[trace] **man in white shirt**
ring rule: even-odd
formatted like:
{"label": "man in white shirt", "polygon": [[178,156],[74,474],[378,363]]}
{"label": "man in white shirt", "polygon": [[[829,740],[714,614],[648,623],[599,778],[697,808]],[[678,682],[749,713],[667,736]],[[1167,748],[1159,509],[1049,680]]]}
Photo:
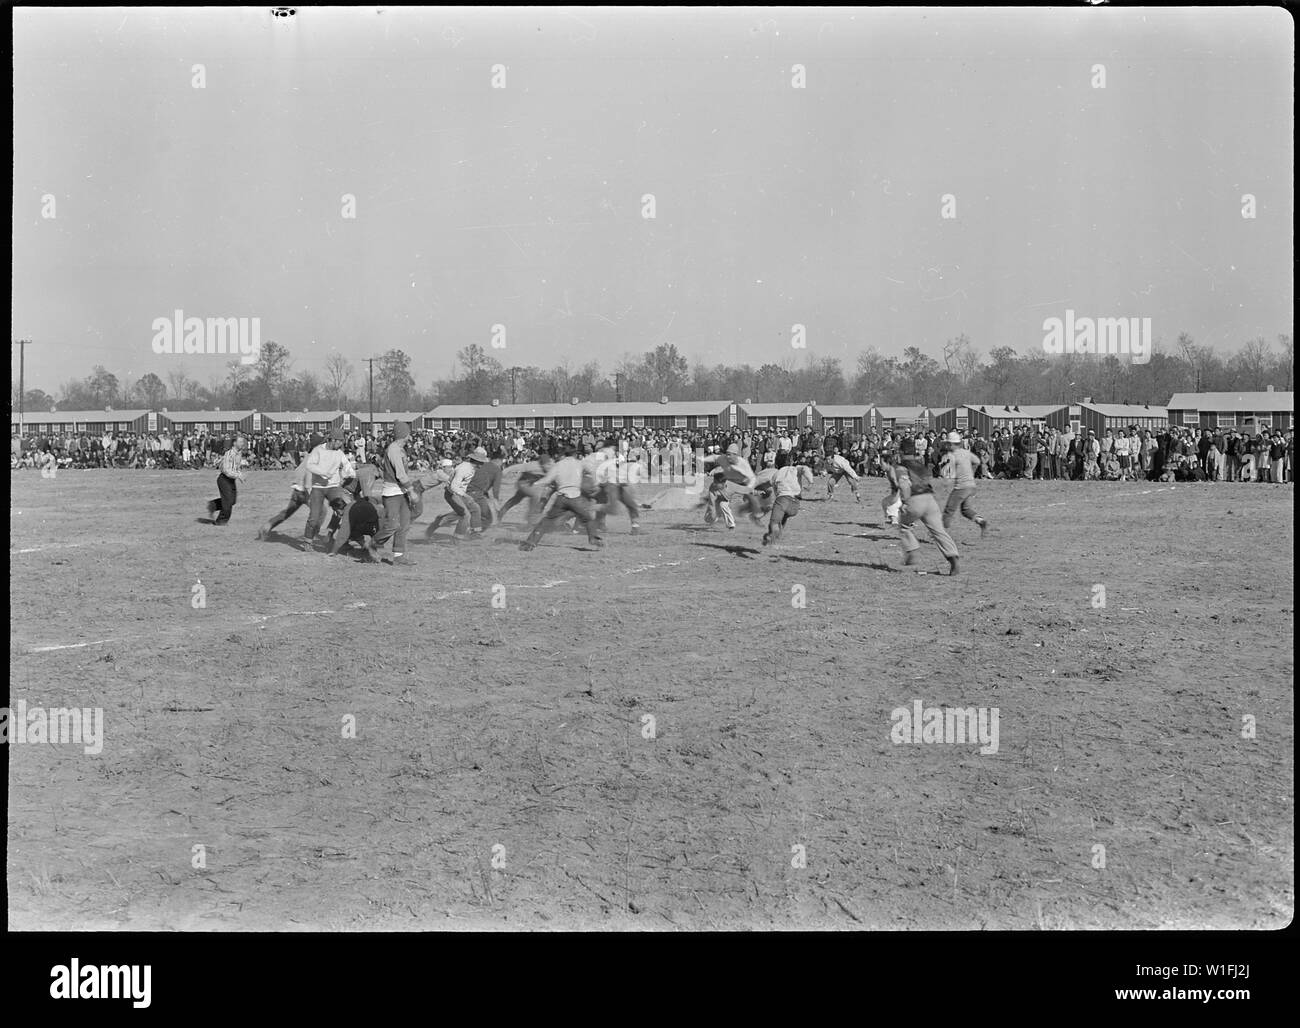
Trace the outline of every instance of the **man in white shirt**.
{"label": "man in white shirt", "polygon": [[569,444],[564,455],[535,485],[541,493],[554,485],[555,491],[543,517],[534,527],[530,534],[520,545],[521,551],[530,551],[534,549],[544,533],[555,524],[571,514],[586,528],[589,542],[596,550],[605,546],[591,503],[583,494],[583,468],[576,455],[576,446]]}
{"label": "man in white shirt", "polygon": [[768,530],[762,537],[762,545],[766,546],[779,542],[785,523],[799,513],[802,489],[805,485],[812,486],[814,480],[811,471],[806,465],[796,464],[774,469],[771,481],[774,494],[774,498]]}
{"label": "man in white shirt", "polygon": [[310,478],[311,489],[308,520],[300,546],[305,550],[311,550],[324,518],[324,509],[327,502],[337,512],[341,512],[349,504],[349,495],[342,483],[356,477],[356,468],[343,449],[344,437],[341,430],[334,429],[327,440],[314,447],[307,459],[306,469]]}

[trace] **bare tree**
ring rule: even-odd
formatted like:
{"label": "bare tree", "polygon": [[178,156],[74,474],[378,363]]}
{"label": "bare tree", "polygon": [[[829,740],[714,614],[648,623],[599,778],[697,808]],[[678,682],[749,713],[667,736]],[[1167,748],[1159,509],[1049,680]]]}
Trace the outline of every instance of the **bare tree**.
{"label": "bare tree", "polygon": [[1193,381],[1193,391],[1198,393],[1204,391],[1204,381],[1207,365],[1213,354],[1213,348],[1209,346],[1198,346],[1187,332],[1183,332],[1178,336],[1177,345],[1192,373]]}
{"label": "bare tree", "polygon": [[174,398],[178,400],[182,399],[186,394],[187,385],[191,382],[185,371],[180,369],[172,369],[167,374],[167,381],[171,388],[171,393]]}
{"label": "bare tree", "polygon": [[327,359],[325,365],[328,394],[337,408],[341,404],[343,391],[353,376],[354,370],[354,362],[337,352],[331,354]]}
{"label": "bare tree", "polygon": [[1272,345],[1264,337],[1260,336],[1247,342],[1236,356],[1236,363],[1245,379],[1246,386],[1252,390],[1261,390],[1267,385],[1270,371],[1274,361]]}

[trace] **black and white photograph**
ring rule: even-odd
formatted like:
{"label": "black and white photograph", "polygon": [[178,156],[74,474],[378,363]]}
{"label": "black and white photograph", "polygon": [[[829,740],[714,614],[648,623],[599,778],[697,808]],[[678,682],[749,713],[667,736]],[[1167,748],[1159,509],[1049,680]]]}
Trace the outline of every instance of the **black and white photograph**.
{"label": "black and white photograph", "polygon": [[[1294,918],[1294,23],[1283,7],[1151,7],[20,7],[14,9],[9,694],[6,705],[8,930],[18,933],[307,933],[929,933],[1237,932],[1273,935]],[[1128,974],[1141,998],[1249,1000],[1247,961],[1194,965],[1153,952]],[[47,984],[52,998],[145,998],[144,978],[103,973],[71,948]]]}

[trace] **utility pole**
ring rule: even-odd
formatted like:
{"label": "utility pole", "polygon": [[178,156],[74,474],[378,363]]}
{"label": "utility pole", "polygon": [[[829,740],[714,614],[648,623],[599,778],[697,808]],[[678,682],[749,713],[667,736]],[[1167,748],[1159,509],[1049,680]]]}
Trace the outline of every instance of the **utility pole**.
{"label": "utility pole", "polygon": [[14,341],[13,345],[20,346],[20,377],[19,400],[19,432],[20,438],[24,433],[25,411],[25,347],[32,344],[30,338]]}
{"label": "utility pole", "polygon": [[517,403],[516,374],[521,369],[516,366],[512,366],[509,370],[511,382],[511,404],[513,405]]}
{"label": "utility pole", "polygon": [[362,360],[369,365],[369,426],[372,439],[376,437],[374,421],[373,369],[373,365],[376,359],[374,357]]}

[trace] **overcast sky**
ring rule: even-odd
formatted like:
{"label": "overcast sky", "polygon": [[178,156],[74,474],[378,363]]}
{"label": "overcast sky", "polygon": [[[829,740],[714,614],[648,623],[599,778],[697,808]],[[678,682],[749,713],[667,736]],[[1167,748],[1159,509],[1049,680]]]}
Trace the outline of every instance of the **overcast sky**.
{"label": "overcast sky", "polygon": [[[156,357],[151,322],[179,308],[191,317],[261,317],[262,335],[290,348],[297,370],[321,371],[331,350],[359,360],[397,346],[411,355],[418,388],[451,372],[456,350],[506,324],[505,365],[603,364],[672,341],[692,360],[751,364],[834,355],[850,369],[865,344],[895,355],[911,344],[939,358],[943,341],[964,331],[979,350],[1040,348],[1045,316],[1151,316],[1155,336],[1171,342],[1181,330],[1230,350],[1250,337],[1292,332],[1293,21],[1278,9],[1025,10],[438,10],[306,8],[283,20],[260,8],[20,9],[15,14],[14,338],[28,336],[27,386],[51,391],[100,362],[122,377],[185,367],[200,383],[225,374],[222,357]],[[790,349],[793,323],[807,326],[807,350]],[[1242,193],[1257,197],[1258,217],[1242,219]],[[940,218],[941,195],[954,194],[957,218]],[[343,193],[356,195],[357,218],[341,218]],[[641,217],[644,193],[655,194],[656,219]],[[57,218],[41,218],[43,195],[56,197]],[[806,89],[791,88],[793,64],[805,66]],[[494,64],[506,66],[506,88],[491,88]],[[192,65],[204,64],[206,88],[192,88]],[[1093,88],[1093,64],[1105,65],[1106,88]]]}

